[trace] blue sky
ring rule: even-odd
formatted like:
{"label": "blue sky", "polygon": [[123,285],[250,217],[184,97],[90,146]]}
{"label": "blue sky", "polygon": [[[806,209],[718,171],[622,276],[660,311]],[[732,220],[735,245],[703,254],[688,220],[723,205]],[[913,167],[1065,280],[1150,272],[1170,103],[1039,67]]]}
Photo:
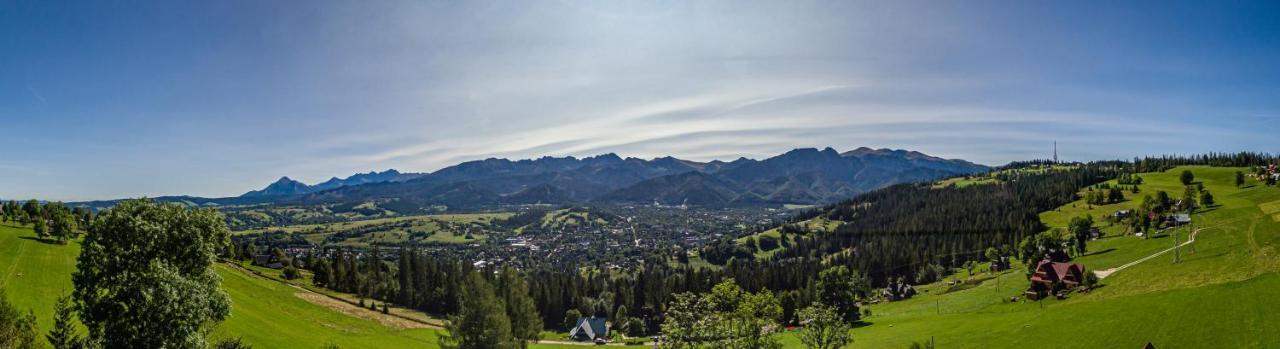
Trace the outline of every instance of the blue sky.
{"label": "blue sky", "polygon": [[1058,3],[1019,1],[725,1],[673,2],[523,1],[205,1],[0,1],[0,185],[0,197],[74,200],[183,194],[231,197],[286,175],[309,183],[370,170],[430,171],[462,161],[490,157],[583,156],[609,152],[638,157],[674,156],[695,160],[765,157],[799,147],[899,147],[989,164],[1048,156],[1056,139],[1066,160],[1131,158],[1135,155],[1245,150],[1276,152],[1280,101],[1280,2],[1068,1]]}

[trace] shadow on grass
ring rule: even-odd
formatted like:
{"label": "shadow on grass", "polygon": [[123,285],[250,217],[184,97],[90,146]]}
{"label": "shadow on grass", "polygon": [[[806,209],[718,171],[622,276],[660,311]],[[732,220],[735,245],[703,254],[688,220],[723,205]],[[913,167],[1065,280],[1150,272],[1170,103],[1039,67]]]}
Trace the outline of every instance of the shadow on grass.
{"label": "shadow on grass", "polygon": [[1097,251],[1087,253],[1085,256],[1094,256],[1109,253],[1116,250],[1116,248],[1108,248],[1108,249]]}
{"label": "shadow on grass", "polygon": [[858,328],[870,326],[874,324],[874,322],[872,322],[863,320],[855,323],[851,324],[850,328]]}
{"label": "shadow on grass", "polygon": [[40,242],[45,244],[54,245],[66,245],[65,243],[61,243],[56,240],[52,239],[45,239],[36,237],[26,236],[21,236],[20,239],[30,240]]}

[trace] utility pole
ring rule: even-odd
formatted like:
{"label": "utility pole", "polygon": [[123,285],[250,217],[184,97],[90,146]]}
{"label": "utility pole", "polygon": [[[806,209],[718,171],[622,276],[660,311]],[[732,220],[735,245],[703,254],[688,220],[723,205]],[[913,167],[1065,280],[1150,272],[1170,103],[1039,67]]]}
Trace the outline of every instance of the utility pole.
{"label": "utility pole", "polygon": [[[1177,227],[1173,229],[1172,233],[1174,248],[1173,246],[1174,251],[1173,262],[1175,264],[1180,263],[1180,255],[1178,239],[1178,233],[1183,227]],[[1176,217],[1175,220],[1176,223]]]}
{"label": "utility pole", "polygon": [[1187,234],[1187,241],[1190,248],[1192,248],[1192,254],[1196,254],[1196,238],[1192,237],[1192,235],[1196,235],[1196,219],[1192,219],[1192,224],[1190,224],[1190,233]]}

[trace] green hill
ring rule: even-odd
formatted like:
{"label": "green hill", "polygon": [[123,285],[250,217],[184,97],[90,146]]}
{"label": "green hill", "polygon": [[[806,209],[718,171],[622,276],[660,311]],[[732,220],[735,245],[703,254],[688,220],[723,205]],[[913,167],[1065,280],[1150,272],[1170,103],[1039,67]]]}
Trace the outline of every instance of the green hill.
{"label": "green hill", "polygon": [[[1172,264],[1172,251],[1118,271],[1102,280],[1102,287],[1088,294],[1075,293],[1065,300],[1047,300],[1042,303],[1009,303],[1008,299],[1021,293],[1027,285],[1022,266],[984,282],[974,288],[942,294],[947,287],[942,283],[922,287],[927,292],[907,301],[870,305],[869,325],[854,329],[855,348],[901,348],[933,338],[940,348],[1011,348],[1038,345],[1056,348],[1141,348],[1148,340],[1161,348],[1226,348],[1265,347],[1267,343],[1280,343],[1280,332],[1270,330],[1280,326],[1280,315],[1269,309],[1276,309],[1280,302],[1271,296],[1280,285],[1280,261],[1276,257],[1275,244],[1280,241],[1280,225],[1273,215],[1280,205],[1280,190],[1251,181],[1243,188],[1234,187],[1234,168],[1184,167],[1161,173],[1146,173],[1137,198],[1111,205],[1090,207],[1081,200],[1041,215],[1050,227],[1064,227],[1071,217],[1089,213],[1097,218],[1123,208],[1137,207],[1143,196],[1163,189],[1178,198],[1184,189],[1177,176],[1184,169],[1190,169],[1220,203],[1195,215],[1196,241],[1182,250],[1182,263]],[[1088,254],[1075,260],[1093,271],[1114,268],[1173,247],[1173,231],[1162,232],[1147,239],[1120,235],[1123,227],[1100,224],[1110,236],[1090,242]],[[1187,241],[1187,230],[1177,231],[1179,241]],[[800,345],[793,337],[788,344]]]}

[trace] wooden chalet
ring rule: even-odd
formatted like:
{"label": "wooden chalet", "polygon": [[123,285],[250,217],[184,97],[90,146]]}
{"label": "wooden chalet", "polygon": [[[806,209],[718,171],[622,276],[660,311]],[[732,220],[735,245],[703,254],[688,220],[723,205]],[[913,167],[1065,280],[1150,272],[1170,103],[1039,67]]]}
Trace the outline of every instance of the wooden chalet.
{"label": "wooden chalet", "polygon": [[1084,265],[1067,262],[1056,261],[1046,258],[1038,263],[1034,273],[1030,279],[1031,284],[1025,294],[1028,299],[1035,300],[1045,297],[1054,290],[1056,284],[1060,283],[1068,289],[1075,288],[1084,282],[1085,270]]}

